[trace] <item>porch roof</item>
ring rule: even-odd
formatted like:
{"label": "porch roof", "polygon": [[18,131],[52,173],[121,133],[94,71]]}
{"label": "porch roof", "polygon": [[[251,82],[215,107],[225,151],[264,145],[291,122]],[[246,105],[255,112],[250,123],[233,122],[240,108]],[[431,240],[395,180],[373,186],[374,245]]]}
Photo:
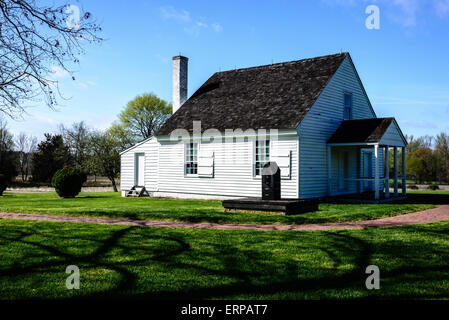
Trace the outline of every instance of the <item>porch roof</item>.
{"label": "porch roof", "polygon": [[[398,139],[404,141],[405,140],[394,118],[371,118],[369,119],[351,120],[343,121],[338,129],[334,133],[328,141],[328,144],[359,144],[363,145],[367,144],[382,143],[382,139],[387,131],[393,123],[396,130],[395,134],[403,139]],[[395,143],[390,144],[394,147]]]}

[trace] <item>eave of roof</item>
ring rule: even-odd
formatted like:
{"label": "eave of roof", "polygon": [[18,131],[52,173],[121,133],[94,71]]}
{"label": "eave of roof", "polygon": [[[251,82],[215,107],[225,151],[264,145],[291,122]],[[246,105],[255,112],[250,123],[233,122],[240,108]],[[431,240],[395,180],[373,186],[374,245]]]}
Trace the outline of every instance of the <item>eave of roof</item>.
{"label": "eave of roof", "polygon": [[128,152],[129,151],[130,151],[135,148],[154,138],[152,135],[151,137],[150,137],[139,142],[138,142],[132,146],[126,149],[119,153],[121,155]]}
{"label": "eave of roof", "polygon": [[380,141],[391,124],[395,121],[394,118],[369,118],[371,119],[349,120],[343,121],[339,127],[327,142],[330,144],[364,143],[376,143]]}

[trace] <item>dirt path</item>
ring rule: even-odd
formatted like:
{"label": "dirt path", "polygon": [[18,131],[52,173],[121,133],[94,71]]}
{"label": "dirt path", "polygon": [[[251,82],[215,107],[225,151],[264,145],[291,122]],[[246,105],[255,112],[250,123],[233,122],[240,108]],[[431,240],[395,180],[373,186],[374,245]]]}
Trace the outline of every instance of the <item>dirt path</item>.
{"label": "dirt path", "polygon": [[386,218],[374,220],[347,222],[318,224],[292,225],[269,225],[247,224],[225,224],[209,223],[205,222],[201,223],[160,221],[150,220],[134,220],[105,218],[83,217],[58,216],[34,214],[16,213],[0,213],[0,218],[47,221],[95,223],[113,225],[147,226],[158,227],[183,228],[213,229],[232,230],[262,230],[266,231],[275,230],[285,231],[286,230],[301,231],[305,230],[314,231],[344,229],[359,229],[377,227],[399,226],[421,224],[436,222],[445,220],[449,220],[449,205],[442,205],[436,208],[423,211]]}

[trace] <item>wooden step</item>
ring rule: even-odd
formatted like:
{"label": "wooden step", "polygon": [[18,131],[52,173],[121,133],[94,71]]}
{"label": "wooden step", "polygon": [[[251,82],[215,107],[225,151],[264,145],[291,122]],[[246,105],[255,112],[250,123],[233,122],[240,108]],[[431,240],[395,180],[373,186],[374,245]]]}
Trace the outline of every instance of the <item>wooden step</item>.
{"label": "wooden step", "polygon": [[125,197],[148,197],[150,196],[145,187],[143,186],[133,186],[130,190],[126,190],[125,193]]}

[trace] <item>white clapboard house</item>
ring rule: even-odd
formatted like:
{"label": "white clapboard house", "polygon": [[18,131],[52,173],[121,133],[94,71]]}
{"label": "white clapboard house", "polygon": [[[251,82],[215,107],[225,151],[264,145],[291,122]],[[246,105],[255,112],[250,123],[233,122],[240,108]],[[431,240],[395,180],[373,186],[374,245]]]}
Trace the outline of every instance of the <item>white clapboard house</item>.
{"label": "white clapboard house", "polygon": [[[399,197],[406,194],[404,181],[402,192],[398,195],[398,179],[405,181],[405,176],[398,177],[398,165],[405,166],[404,161],[398,161],[398,148],[405,154],[406,141],[394,118],[377,118],[351,58],[347,52],[328,56],[215,73],[191,96],[187,99],[187,58],[180,56],[173,57],[173,114],[154,136],[122,152],[121,157],[121,189],[124,196],[135,186],[144,187],[152,196],[195,198],[261,197],[261,169],[268,160],[276,162],[281,170],[281,194],[283,198],[318,198],[332,196],[370,194],[377,199]],[[395,180],[394,194],[390,194],[388,186],[389,174],[387,168],[390,151],[394,152]]]}

